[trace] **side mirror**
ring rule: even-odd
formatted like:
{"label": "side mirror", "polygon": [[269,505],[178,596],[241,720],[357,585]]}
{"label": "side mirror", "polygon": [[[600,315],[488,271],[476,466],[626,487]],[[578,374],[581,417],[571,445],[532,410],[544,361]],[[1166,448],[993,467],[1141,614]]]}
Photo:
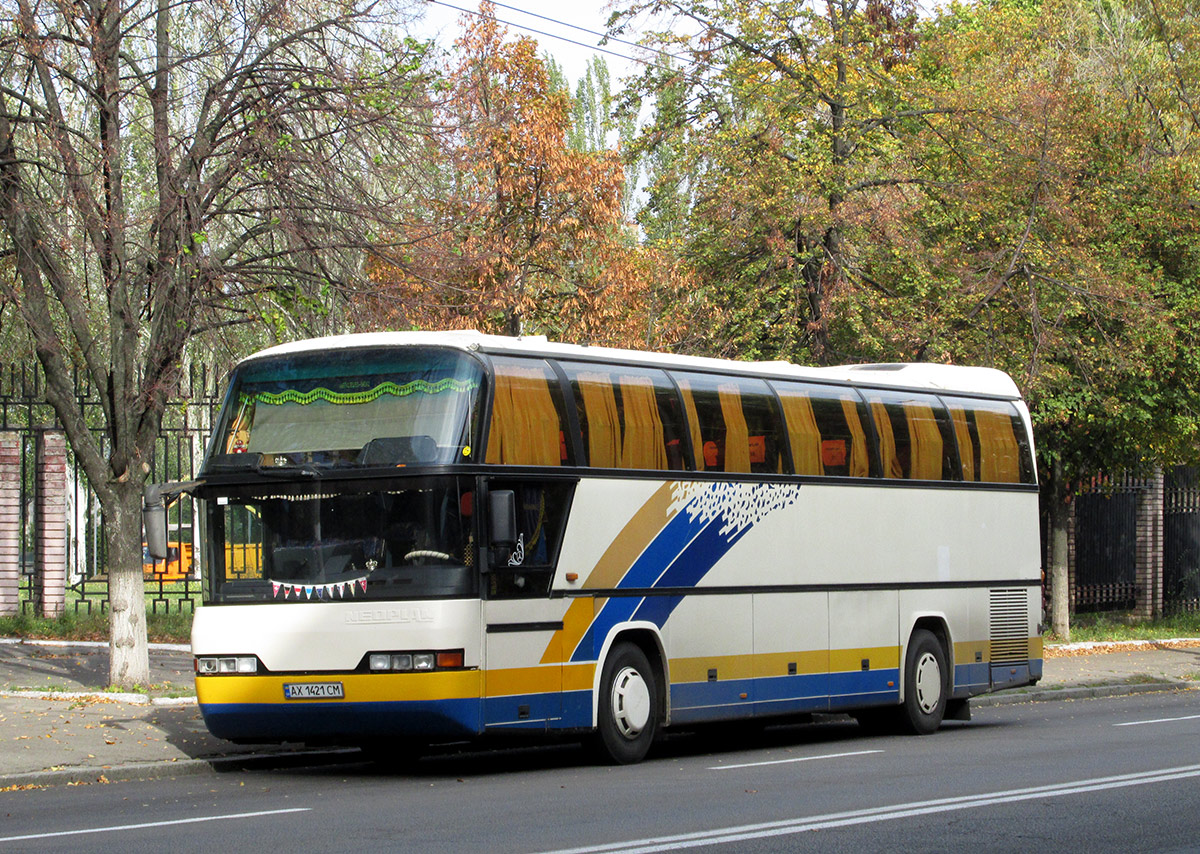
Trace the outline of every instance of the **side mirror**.
{"label": "side mirror", "polygon": [[510,552],[516,546],[517,536],[516,500],[514,490],[496,490],[488,493],[488,517],[490,546],[494,549]]}
{"label": "side mirror", "polygon": [[167,534],[167,519],[166,508],[169,501],[202,485],[203,481],[192,481],[172,482],[160,484],[150,484],[145,487],[143,503],[143,523],[145,531],[147,551],[154,560],[164,560],[168,558]]}
{"label": "side mirror", "polygon": [[151,557],[155,560],[165,560],[167,556],[167,529],[166,506],[162,493],[163,485],[159,484],[150,484],[145,488],[143,507],[143,520],[147,549]]}

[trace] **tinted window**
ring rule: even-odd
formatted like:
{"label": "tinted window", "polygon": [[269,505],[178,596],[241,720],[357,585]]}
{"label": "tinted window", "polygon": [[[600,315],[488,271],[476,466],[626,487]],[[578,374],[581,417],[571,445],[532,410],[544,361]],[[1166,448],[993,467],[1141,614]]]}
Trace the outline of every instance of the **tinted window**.
{"label": "tinted window", "polygon": [[939,400],[931,395],[899,392],[880,392],[871,390],[866,395],[875,428],[883,477],[925,480],[960,480],[955,452],[955,442],[947,413]]}
{"label": "tinted window", "polygon": [[604,468],[667,470],[684,469],[683,438],[683,418],[678,395],[666,375],[660,371],[627,367],[564,363],[562,367],[570,382],[579,419],[587,465]]}
{"label": "tinted window", "polygon": [[209,467],[284,467],[330,468],[468,462],[473,458],[470,437],[482,367],[476,359],[456,351],[412,347],[343,349],[317,353],[305,352],[251,360],[237,369],[216,436]]}
{"label": "tinted window", "polygon": [[490,490],[513,490],[516,503],[516,524],[517,542],[515,548],[500,555],[492,554],[492,571],[487,575],[488,595],[494,598],[544,596],[549,589],[561,546],[574,488],[573,484],[557,482],[517,481],[496,478],[490,482]]}
{"label": "tinted window", "polygon": [[977,482],[1036,483],[1035,469],[1025,427],[1015,407],[1009,402],[945,398],[945,403],[951,417],[962,463],[963,480]]}
{"label": "tinted window", "polygon": [[784,471],[783,427],[776,400],[765,382],[752,379],[691,374],[673,374],[682,392],[691,427],[697,469],[705,471],[772,474]]}
{"label": "tinted window", "polygon": [[545,360],[494,357],[495,383],[486,457],[487,464],[511,465],[554,466],[572,462],[572,447],[566,438],[568,434],[561,389],[556,376]]}
{"label": "tinted window", "polygon": [[865,406],[853,390],[779,382],[772,382],[782,404],[796,474],[865,477],[875,474],[865,428],[867,418]]}

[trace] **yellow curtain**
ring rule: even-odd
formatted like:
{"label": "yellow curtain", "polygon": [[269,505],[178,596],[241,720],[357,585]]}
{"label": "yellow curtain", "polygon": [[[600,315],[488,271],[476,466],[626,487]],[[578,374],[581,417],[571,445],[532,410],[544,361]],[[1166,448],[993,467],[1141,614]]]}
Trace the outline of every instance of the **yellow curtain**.
{"label": "yellow curtain", "polygon": [[982,481],[1015,483],[1020,481],[1019,460],[1019,448],[1014,432],[1012,417],[1004,413],[981,409],[975,411],[975,417],[980,448],[980,476]]}
{"label": "yellow curtain", "polygon": [[702,471],[706,469],[703,452],[703,445],[697,413],[693,395],[688,381],[681,377],[677,379],[683,398],[691,435],[695,465],[696,471]]}
{"label": "yellow curtain", "polygon": [[883,476],[887,478],[903,478],[904,474],[901,463],[897,455],[893,429],[884,404],[874,401],[870,406],[878,435],[883,472]]}
{"label": "yellow curtain", "polygon": [[943,469],[943,440],[931,406],[915,403],[905,403],[904,407],[911,441],[910,450],[911,457],[910,470],[910,477],[914,479],[929,480],[941,480]]}
{"label": "yellow curtain", "polygon": [[852,437],[849,465],[849,475],[853,477],[867,477],[870,471],[866,437],[855,401],[843,398],[841,402],[844,415]]}
{"label": "yellow curtain", "polygon": [[824,475],[824,470],[821,451],[821,436],[810,399],[804,395],[785,393],[780,396],[793,456],[796,474],[807,475]]}
{"label": "yellow curtain", "polygon": [[725,426],[724,472],[750,473],[749,438],[748,427],[743,414],[739,390],[736,384],[730,383],[718,384],[718,394]]}
{"label": "yellow curtain", "polygon": [[659,415],[652,382],[648,377],[624,376],[620,378],[625,426],[625,432],[622,456],[625,468],[659,470],[668,469],[663,425]]}
{"label": "yellow curtain", "polygon": [[494,393],[485,463],[497,465],[505,461],[507,454],[507,434],[514,429],[514,418],[511,386],[504,375],[500,374],[498,369]]}
{"label": "yellow curtain", "polygon": [[561,463],[560,423],[545,375],[535,368],[512,367],[501,370],[498,366],[491,428],[486,461],[491,464],[557,466]]}
{"label": "yellow curtain", "polygon": [[620,424],[611,376],[607,373],[580,373],[576,376],[586,415],[589,450],[589,466],[617,468],[622,466]]}
{"label": "yellow curtain", "polygon": [[974,448],[967,419],[966,411],[952,406],[950,410],[958,446],[964,481],[976,481],[974,458]]}

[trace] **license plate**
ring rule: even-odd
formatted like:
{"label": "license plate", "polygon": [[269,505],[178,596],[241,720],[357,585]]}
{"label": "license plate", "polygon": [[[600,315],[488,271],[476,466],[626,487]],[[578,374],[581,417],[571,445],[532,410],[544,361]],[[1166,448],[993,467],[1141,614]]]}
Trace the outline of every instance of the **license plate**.
{"label": "license plate", "polygon": [[327,683],[299,683],[283,684],[285,699],[339,699],[344,698],[343,684],[339,682],[331,682]]}

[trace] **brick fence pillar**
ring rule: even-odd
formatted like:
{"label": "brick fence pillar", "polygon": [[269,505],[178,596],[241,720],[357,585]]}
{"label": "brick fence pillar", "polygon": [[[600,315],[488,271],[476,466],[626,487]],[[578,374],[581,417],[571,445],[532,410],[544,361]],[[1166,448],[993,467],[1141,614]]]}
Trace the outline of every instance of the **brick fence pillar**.
{"label": "brick fence pillar", "polygon": [[38,433],[36,460],[37,470],[37,487],[35,505],[35,611],[44,617],[56,617],[62,614],[65,606],[67,558],[67,454],[64,433],[47,429]]}
{"label": "brick fence pillar", "polygon": [[16,616],[19,612],[20,556],[21,533],[20,529],[21,459],[21,437],[15,432],[0,432],[0,616]]}
{"label": "brick fence pillar", "polygon": [[1137,619],[1155,619],[1163,615],[1164,565],[1163,555],[1164,543],[1164,474],[1161,468],[1156,468],[1152,476],[1145,481],[1145,486],[1139,493],[1137,509],[1136,583],[1137,587],[1137,600],[1133,615]]}

